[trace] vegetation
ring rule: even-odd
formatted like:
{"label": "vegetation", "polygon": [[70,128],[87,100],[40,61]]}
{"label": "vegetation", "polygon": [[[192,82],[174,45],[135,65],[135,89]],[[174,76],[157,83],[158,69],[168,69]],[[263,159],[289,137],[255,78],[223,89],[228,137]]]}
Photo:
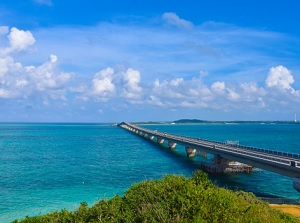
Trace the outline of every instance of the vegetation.
{"label": "vegetation", "polygon": [[206,174],[201,171],[196,171],[191,178],[186,178],[182,176],[175,176],[169,175],[160,180],[143,181],[134,185],[125,192],[124,197],[116,196],[111,199],[102,200],[90,208],[86,203],[82,203],[77,210],[72,212],[65,210],[58,211],[41,216],[27,217],[20,221],[17,220],[13,223],[36,223],[41,222],[50,223],[59,222],[64,223],[75,222],[79,223],[84,222],[165,222],[188,222],[215,223],[226,222],[231,223],[244,222],[300,222],[299,218],[291,216],[270,208],[268,204],[256,198],[253,194],[240,191],[235,192],[216,187],[208,178]]}

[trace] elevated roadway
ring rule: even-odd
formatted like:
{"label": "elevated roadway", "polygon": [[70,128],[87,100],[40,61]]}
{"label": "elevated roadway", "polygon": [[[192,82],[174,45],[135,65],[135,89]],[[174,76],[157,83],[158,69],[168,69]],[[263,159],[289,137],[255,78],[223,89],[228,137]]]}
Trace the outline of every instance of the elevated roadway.
{"label": "elevated roadway", "polygon": [[121,122],[119,126],[143,137],[146,139],[155,140],[155,138],[159,144],[167,140],[170,148],[174,147],[178,144],[186,147],[187,156],[193,156],[197,150],[219,156],[228,160],[231,160],[246,164],[273,172],[285,176],[293,178],[293,187],[300,192],[300,154],[295,154],[264,149],[245,146],[235,144],[231,144],[203,139],[190,137],[151,130],[126,122]]}

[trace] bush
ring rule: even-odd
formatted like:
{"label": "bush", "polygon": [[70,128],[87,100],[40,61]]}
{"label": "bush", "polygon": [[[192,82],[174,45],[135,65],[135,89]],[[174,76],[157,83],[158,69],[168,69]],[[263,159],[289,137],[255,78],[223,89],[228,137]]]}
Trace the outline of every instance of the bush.
{"label": "bush", "polygon": [[[263,202],[250,193],[240,191],[235,192],[216,187],[208,178],[206,174],[201,171],[196,171],[191,178],[186,178],[182,176],[166,176],[161,180],[155,180],[145,181],[135,184],[125,192],[124,197],[116,196],[111,199],[102,200],[89,208],[86,203],[82,203],[76,211],[72,212],[65,210],[58,212],[54,212],[43,216],[27,217],[20,222],[25,223],[31,223],[44,222],[48,223],[57,222],[65,223],[72,222],[125,222],[214,222],[218,223],[223,222],[244,222],[300,222],[298,218],[287,215],[270,208],[267,203]],[[16,219],[15,223],[19,223]]]}

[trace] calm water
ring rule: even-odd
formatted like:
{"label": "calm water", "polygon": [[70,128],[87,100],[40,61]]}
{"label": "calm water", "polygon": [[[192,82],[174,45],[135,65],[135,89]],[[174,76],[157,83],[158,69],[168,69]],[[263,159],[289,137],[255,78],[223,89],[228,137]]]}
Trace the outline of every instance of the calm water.
{"label": "calm water", "polygon": [[[176,151],[171,151],[134,135],[120,128],[107,125],[85,124],[0,124],[0,222],[9,222],[17,218],[23,218],[27,215],[34,215],[64,208],[74,210],[81,202],[86,201],[91,205],[99,199],[109,198],[117,194],[122,195],[132,184],[143,180],[160,178],[167,174],[181,174],[189,177],[202,160],[201,156],[191,159],[186,158],[184,148],[178,147]],[[214,124],[200,125],[148,125],[144,127],[172,133],[220,141],[231,140],[238,140],[240,144],[296,153],[300,153],[300,125],[277,125],[245,124],[236,125]],[[261,196],[277,196],[291,198],[299,198],[299,193],[292,188],[292,179],[262,170],[257,170],[249,174],[229,174],[218,176],[211,176],[212,180],[220,185],[230,188],[237,188],[254,192]]]}

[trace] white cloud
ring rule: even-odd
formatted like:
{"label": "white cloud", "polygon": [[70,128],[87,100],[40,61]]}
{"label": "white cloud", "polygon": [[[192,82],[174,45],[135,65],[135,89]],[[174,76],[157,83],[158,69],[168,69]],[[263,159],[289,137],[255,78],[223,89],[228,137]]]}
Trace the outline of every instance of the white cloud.
{"label": "white cloud", "polygon": [[[256,49],[268,49],[276,45],[278,51],[282,50],[280,42],[286,40],[281,34],[240,28],[227,25],[214,27],[195,26],[189,32],[158,27],[130,26],[106,23],[102,23],[93,27],[70,28],[66,27],[41,29],[36,29],[33,36],[31,32],[17,29],[0,28],[2,34],[0,44],[0,99],[9,98],[32,100],[40,99],[45,104],[51,105],[51,100],[62,100],[73,99],[88,111],[92,100],[105,104],[127,106],[133,109],[150,105],[166,108],[170,110],[179,108],[193,109],[200,112],[204,108],[220,111],[247,111],[258,109],[270,110],[277,106],[278,110],[284,111],[287,106],[294,107],[299,107],[300,91],[293,88],[298,75],[296,62],[288,58],[278,58],[270,55],[268,50],[264,52]],[[164,18],[167,23],[182,28],[191,27],[192,24],[173,13],[165,13]],[[268,70],[275,62],[284,63],[293,69],[295,77],[288,68],[282,66],[272,67],[268,75]],[[63,65],[66,69],[77,71],[76,76],[69,72],[61,71]],[[46,58],[50,53],[56,53],[50,56],[48,61],[44,62],[40,58]],[[212,50],[218,56],[214,56],[203,48]],[[104,114],[108,114],[105,106],[100,106]],[[144,106],[128,106],[128,103],[141,105],[142,102]],[[7,41],[7,47],[2,45]],[[114,68],[101,69],[110,66]],[[34,50],[30,50],[34,43]],[[266,85],[261,86],[264,80]]]}
{"label": "white cloud", "polygon": [[109,68],[104,69],[97,73],[95,75],[92,81],[92,90],[91,95],[95,97],[96,100],[103,100],[103,101],[107,100],[114,95],[115,90],[115,86],[112,81],[113,81],[114,75],[114,71],[112,68],[108,67]]}
{"label": "white cloud", "polygon": [[279,65],[281,66],[273,67],[271,68],[267,77],[265,81],[267,87],[275,87],[279,89],[285,90],[289,90],[292,89],[291,84],[295,83],[294,82],[294,79],[292,74],[286,67]]}
{"label": "white cloud", "polygon": [[170,81],[170,85],[177,87],[178,86],[184,82],[184,79],[182,78],[177,78],[175,79],[174,79]]}
{"label": "white cloud", "polygon": [[154,106],[164,107],[165,105],[159,98],[154,95],[150,95],[148,100],[146,101],[151,105],[156,105]]}
{"label": "white cloud", "polygon": [[204,83],[203,76],[198,78],[195,77],[190,80],[186,80],[182,78],[178,78],[167,81],[165,80],[161,82],[157,78],[153,83],[153,87],[151,91],[151,95],[148,100],[148,103],[162,107],[170,108],[175,107],[182,107],[198,109],[203,108],[209,108],[226,111],[234,109],[249,111],[250,110],[261,109],[267,106],[268,100],[264,101],[264,98],[267,97],[267,92],[264,88],[260,87],[254,82],[244,82],[237,85],[230,84],[227,86],[224,81],[217,81],[212,84],[210,88]]}
{"label": "white cloud", "polygon": [[141,78],[140,76],[140,72],[131,68],[130,68],[125,72],[124,76],[124,80],[125,84],[123,91],[123,96],[127,99],[133,103],[135,103],[140,102],[136,100],[138,100],[141,98],[142,94],[142,88],[139,86]]}
{"label": "white cloud", "polygon": [[266,105],[263,99],[263,98],[260,97],[257,99],[258,105],[261,109],[262,108],[266,107]]}
{"label": "white cloud", "polygon": [[95,94],[100,96],[104,98],[111,96],[109,95],[115,91],[115,87],[114,85],[109,78],[105,78],[103,79],[93,79],[93,86],[94,92]]}
{"label": "white cloud", "polygon": [[10,43],[10,50],[16,50],[20,51],[28,49],[27,48],[35,43],[35,39],[30,31],[26,31],[20,30],[14,27],[12,28],[11,29],[10,33],[8,36]]}
{"label": "white cloud", "polygon": [[214,82],[211,86],[212,91],[218,94],[224,94],[225,92],[225,82],[217,81],[218,82]]}
{"label": "white cloud", "polygon": [[171,12],[167,12],[165,13],[164,13],[162,17],[164,21],[171,25],[181,28],[187,28],[189,29],[193,27],[193,24],[189,21],[183,19],[179,17],[176,13]]}
{"label": "white cloud", "polygon": [[262,101],[262,97],[265,97],[266,93],[267,93],[265,89],[257,86],[257,83],[253,82],[249,82],[251,83],[242,83],[239,85],[240,91],[239,89],[241,96],[242,100],[246,102],[254,102],[254,103]]}
{"label": "white cloud", "polygon": [[49,61],[52,63],[56,63],[58,59],[56,55],[51,54],[49,58]]}
{"label": "white cloud", "polygon": [[0,58],[0,78],[3,77],[10,72],[17,72],[20,68],[21,70],[22,65],[19,63],[15,63],[14,59],[12,57],[8,56],[3,56],[5,57]]}
{"label": "white cloud", "polygon": [[59,89],[63,88],[67,82],[68,83],[71,80],[72,76],[70,73],[60,72],[57,68],[57,57],[54,55],[50,55],[48,61],[42,64],[41,66],[37,67],[27,67],[29,77],[30,77],[32,83],[35,87],[36,90],[41,91],[46,91],[52,89],[52,90]]}
{"label": "white cloud", "polygon": [[193,78],[190,80],[186,80],[183,78],[177,78],[169,80],[170,81],[165,80],[161,82],[157,79],[153,82],[151,92],[151,97],[148,101],[158,104],[161,106],[170,107],[176,107],[176,106],[200,108],[206,106],[206,102],[213,100],[213,95],[210,89],[206,85],[202,84],[202,77],[198,78]]}
{"label": "white cloud", "polygon": [[72,73],[61,72],[57,66],[58,57],[54,55],[50,55],[49,60],[37,67],[33,66],[22,66],[22,64],[18,62],[15,62],[13,58],[9,56],[0,57],[0,87],[1,91],[0,98],[17,98],[26,99],[30,97],[37,97],[37,92],[39,92],[38,97],[43,98],[44,101],[47,101],[47,97],[54,100],[66,100],[65,96],[66,90],[66,85],[71,81],[72,77]]}
{"label": "white cloud", "polygon": [[92,79],[92,83],[90,88],[88,88],[84,85],[80,85],[79,87],[75,87],[71,88],[72,93],[73,92],[79,93],[81,98],[85,100],[89,97],[97,101],[104,101],[113,100],[119,98],[125,98],[127,102],[137,104],[141,103],[140,99],[142,98],[143,94],[143,90],[139,84],[141,80],[141,76],[139,71],[132,68],[128,68],[124,73],[123,69],[116,71],[113,68],[109,67],[96,73]]}

